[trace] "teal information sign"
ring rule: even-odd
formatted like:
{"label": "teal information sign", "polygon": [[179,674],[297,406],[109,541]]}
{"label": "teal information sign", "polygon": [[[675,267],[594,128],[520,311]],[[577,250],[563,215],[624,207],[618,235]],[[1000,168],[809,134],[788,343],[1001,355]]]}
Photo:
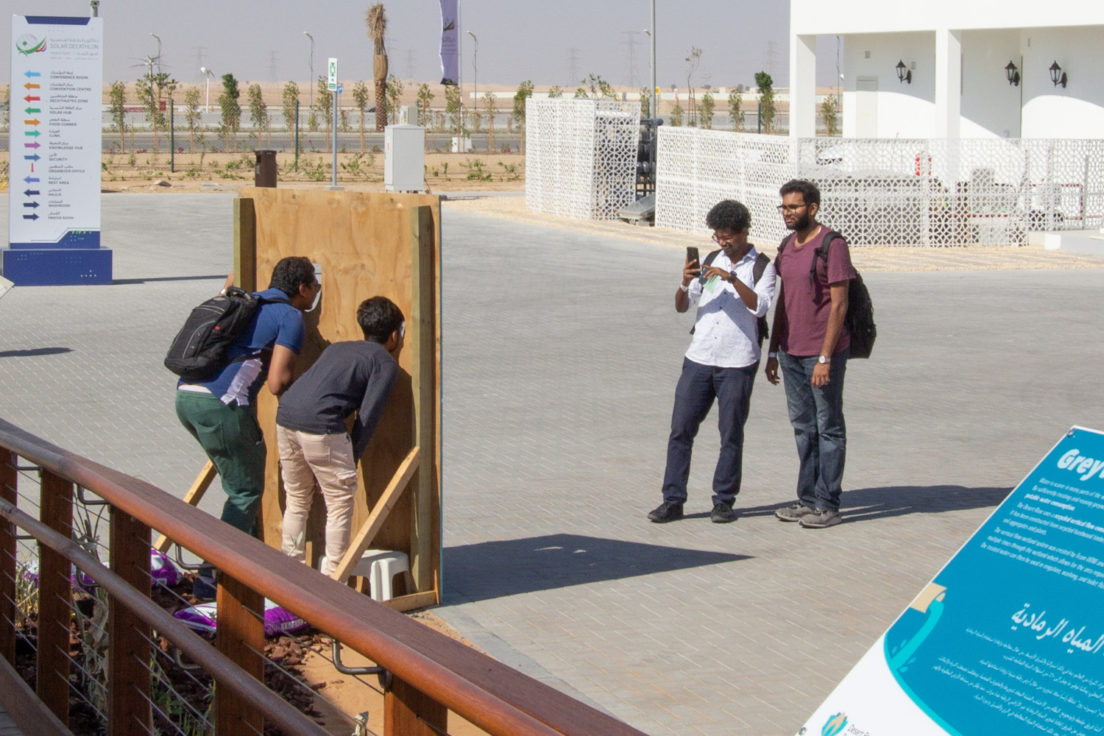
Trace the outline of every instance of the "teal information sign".
{"label": "teal information sign", "polygon": [[1039,734],[1104,734],[1104,433],[1076,427],[1069,431],[987,520],[861,660],[801,730],[799,734],[873,736],[896,734],[954,734],[963,736]]}

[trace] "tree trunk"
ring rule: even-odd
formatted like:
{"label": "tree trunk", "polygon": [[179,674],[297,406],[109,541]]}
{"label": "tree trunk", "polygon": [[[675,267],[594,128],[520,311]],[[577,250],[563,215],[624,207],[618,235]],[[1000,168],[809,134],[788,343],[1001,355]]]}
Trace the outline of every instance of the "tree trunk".
{"label": "tree trunk", "polygon": [[376,132],[382,132],[387,124],[386,93],[386,86],[388,70],[388,57],[384,54],[377,54],[374,58],[373,68],[374,74],[374,85],[376,109]]}

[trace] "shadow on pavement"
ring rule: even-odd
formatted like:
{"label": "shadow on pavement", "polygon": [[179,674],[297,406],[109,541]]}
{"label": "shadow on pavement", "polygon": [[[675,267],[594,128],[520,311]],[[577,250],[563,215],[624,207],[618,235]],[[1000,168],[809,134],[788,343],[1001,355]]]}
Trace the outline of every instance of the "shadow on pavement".
{"label": "shadow on pavement", "polygon": [[[899,486],[859,489],[842,492],[841,509],[845,522],[867,521],[915,513],[937,513],[997,506],[1011,492],[1012,488],[981,487],[974,488],[952,485],[925,486]],[[772,516],[777,509],[790,505],[791,501],[769,505],[741,508],[737,499],[736,509],[741,517]]]}
{"label": "shadow on pavement", "polygon": [[443,554],[447,604],[451,604],[488,599],[530,592],[749,559],[748,555],[736,555],[567,534],[557,534],[513,540],[488,542],[446,548]]}
{"label": "shadow on pavement", "polygon": [[206,280],[225,279],[227,274],[216,274],[212,275],[176,276],[151,277],[120,279],[113,279],[112,285],[128,285],[143,284],[151,282]]}
{"label": "shadow on pavement", "polygon": [[41,347],[43,348],[7,350],[5,351],[0,351],[0,358],[13,357],[27,357],[53,355],[62,354],[72,352],[72,349],[67,347]]}
{"label": "shadow on pavement", "polygon": [[1012,488],[983,487],[973,488],[954,485],[939,485],[926,487],[902,486],[860,489],[843,492],[842,505],[845,521],[865,521],[916,513],[936,513],[990,507],[994,508],[1011,492]]}

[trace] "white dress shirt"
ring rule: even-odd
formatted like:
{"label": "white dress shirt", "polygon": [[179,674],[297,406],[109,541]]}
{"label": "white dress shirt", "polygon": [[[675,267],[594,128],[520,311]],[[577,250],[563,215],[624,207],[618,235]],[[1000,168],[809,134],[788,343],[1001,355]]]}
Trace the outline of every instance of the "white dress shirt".
{"label": "white dress shirt", "polygon": [[775,293],[776,273],[773,263],[767,264],[758,283],[754,283],[754,267],[758,254],[753,246],[734,266],[723,250],[719,252],[710,265],[729,272],[735,271],[737,278],[755,291],[758,297],[756,309],[749,309],[737,293],[735,287],[719,277],[712,277],[703,285],[700,278],[693,280],[687,289],[691,304],[698,304],[695,327],[691,343],[684,357],[702,365],[730,368],[746,367],[759,361],[761,352],[756,333],[757,318],[768,313]]}

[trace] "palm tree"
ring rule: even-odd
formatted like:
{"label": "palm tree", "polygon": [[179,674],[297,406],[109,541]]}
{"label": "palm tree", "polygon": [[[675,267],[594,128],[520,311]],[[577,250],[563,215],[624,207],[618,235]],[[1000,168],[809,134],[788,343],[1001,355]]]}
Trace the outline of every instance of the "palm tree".
{"label": "palm tree", "polygon": [[387,106],[386,101],[388,70],[388,59],[386,54],[385,43],[386,20],[383,3],[377,3],[369,8],[366,17],[366,22],[368,34],[374,45],[374,54],[373,73],[376,108],[376,132],[382,132],[387,123]]}

